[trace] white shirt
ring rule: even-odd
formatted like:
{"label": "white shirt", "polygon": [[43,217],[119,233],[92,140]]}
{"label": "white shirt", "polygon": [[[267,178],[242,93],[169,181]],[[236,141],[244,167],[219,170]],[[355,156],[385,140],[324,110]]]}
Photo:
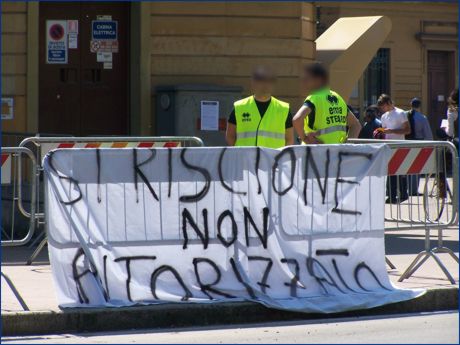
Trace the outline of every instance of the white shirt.
{"label": "white shirt", "polygon": [[[407,115],[405,111],[399,108],[395,107],[394,109],[390,111],[383,114],[381,118],[382,126],[383,128],[394,129],[402,129],[404,123],[408,122]],[[404,140],[406,135],[400,134],[386,133],[385,136],[386,139],[391,139]]]}
{"label": "white shirt", "polygon": [[448,108],[447,115],[447,124],[446,133],[447,133],[449,137],[454,137],[455,133],[454,131],[455,127],[455,121],[457,120],[458,116],[458,109],[456,108]]}

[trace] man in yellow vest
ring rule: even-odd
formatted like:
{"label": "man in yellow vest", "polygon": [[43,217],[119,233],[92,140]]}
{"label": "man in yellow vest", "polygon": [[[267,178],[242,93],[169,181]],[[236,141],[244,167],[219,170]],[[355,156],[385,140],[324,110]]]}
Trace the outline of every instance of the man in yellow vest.
{"label": "man in yellow vest", "polygon": [[361,125],[353,113],[349,111],[346,103],[340,95],[329,88],[329,79],[327,70],[321,63],[313,63],[306,66],[304,70],[303,81],[304,87],[308,91],[309,95],[302,106],[293,118],[293,125],[302,143],[309,144],[337,144],[346,142],[347,138],[357,138],[361,129]]}
{"label": "man in yellow vest", "polygon": [[293,145],[294,141],[294,137],[292,121],[292,116],[289,108],[289,104],[281,101],[272,96],[276,80],[274,73],[267,67],[259,66],[253,71],[251,84],[254,95],[248,97],[235,102],[233,110],[228,119],[226,135],[227,144],[231,146],[258,146],[272,148],[278,148],[289,145]]}

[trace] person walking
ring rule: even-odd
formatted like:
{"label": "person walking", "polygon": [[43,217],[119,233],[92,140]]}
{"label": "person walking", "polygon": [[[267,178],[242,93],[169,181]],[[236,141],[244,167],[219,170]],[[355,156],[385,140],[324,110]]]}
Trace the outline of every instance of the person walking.
{"label": "person walking", "polygon": [[[433,140],[433,134],[430,127],[427,117],[421,113],[420,109],[421,107],[421,101],[417,98],[413,98],[410,103],[411,109],[407,113],[408,120],[411,129],[411,133],[405,136],[406,140]],[[419,175],[409,175],[409,196],[418,196],[422,195],[418,190],[420,177]]]}
{"label": "person walking", "polygon": [[[379,109],[383,114],[381,117],[382,128],[385,135],[385,139],[401,140],[405,140],[405,135],[409,135],[411,131],[410,125],[405,111],[395,106],[390,96],[386,94],[382,94],[378,99],[377,104]],[[387,189],[388,197],[385,203],[401,203],[408,199],[407,178],[406,176],[390,176],[387,181]]]}
{"label": "person walking", "polygon": [[253,95],[235,102],[234,108],[229,117],[227,122],[226,141],[229,146],[258,146],[272,148],[278,148],[294,144],[294,139],[292,117],[289,104],[279,100],[272,96],[276,81],[276,77],[272,70],[263,66],[259,66],[253,70],[251,84]]}
{"label": "person walking", "polygon": [[329,84],[329,77],[327,69],[321,63],[313,63],[305,66],[302,80],[304,87],[309,94],[304,103],[293,118],[293,125],[302,144],[337,144],[346,142],[347,138],[357,138],[361,129],[361,125],[353,113],[349,111],[346,103],[338,93],[330,89]]}

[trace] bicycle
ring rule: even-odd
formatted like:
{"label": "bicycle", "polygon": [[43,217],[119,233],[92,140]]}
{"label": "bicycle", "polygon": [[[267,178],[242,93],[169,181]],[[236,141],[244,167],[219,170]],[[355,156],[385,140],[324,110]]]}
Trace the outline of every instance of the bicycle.
{"label": "bicycle", "polygon": [[452,205],[453,194],[451,189],[447,178],[443,178],[438,174],[432,174],[426,175],[425,180],[425,184],[423,192],[423,205],[425,214],[428,221],[433,222],[439,222],[445,209],[446,209],[446,205]]}

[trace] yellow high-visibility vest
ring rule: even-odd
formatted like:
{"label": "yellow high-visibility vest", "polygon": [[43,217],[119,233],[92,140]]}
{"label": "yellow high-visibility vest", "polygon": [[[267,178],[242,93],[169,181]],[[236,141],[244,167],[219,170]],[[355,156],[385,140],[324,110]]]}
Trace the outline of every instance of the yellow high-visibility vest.
{"label": "yellow high-visibility vest", "polygon": [[234,103],[237,138],[234,146],[258,146],[272,148],[279,148],[285,146],[285,125],[289,110],[289,104],[272,97],[269,105],[263,117],[261,117],[255,101],[254,96],[250,96]]}
{"label": "yellow high-visibility vest", "polygon": [[311,102],[314,106],[311,113],[305,118],[304,127],[305,133],[312,132],[319,132],[317,137],[322,143],[329,144],[336,144],[345,142],[347,139],[347,122],[348,108],[346,103],[339,94],[327,88],[324,88],[313,93],[306,98],[305,103]]}

